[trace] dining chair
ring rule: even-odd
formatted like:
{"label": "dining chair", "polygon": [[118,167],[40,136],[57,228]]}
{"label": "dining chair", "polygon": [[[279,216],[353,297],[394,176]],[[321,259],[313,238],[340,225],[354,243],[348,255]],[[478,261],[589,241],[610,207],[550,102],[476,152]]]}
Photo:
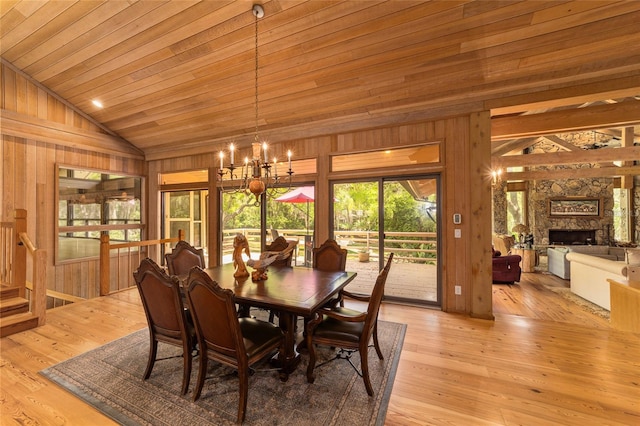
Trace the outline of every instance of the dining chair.
{"label": "dining chair", "polygon": [[[289,255],[284,258],[274,262],[269,266],[280,267],[291,267],[296,247],[297,247],[297,240],[286,240],[283,236],[279,236],[270,244],[265,246],[265,252],[279,252]],[[272,310],[269,314],[269,321],[274,322],[275,318],[278,314],[278,313]]]}
{"label": "dining chair", "polygon": [[332,239],[328,239],[320,246],[313,249],[313,257],[312,268],[325,271],[345,271],[347,256],[347,250],[340,247],[336,241]]}
{"label": "dining chair", "polygon": [[165,253],[165,261],[170,275],[186,277],[192,267],[197,266],[203,268],[205,267],[205,262],[203,250],[194,247],[184,240],[180,240],[175,246],[171,253]]}
{"label": "dining chair", "polygon": [[149,378],[156,360],[158,341],[182,348],[183,368],[182,394],[186,394],[189,385],[192,363],[192,351],[195,341],[195,330],[184,307],[179,284],[177,277],[167,275],[162,268],[149,258],[145,258],[133,274],[141,299],[148,325],[150,340],[150,348],[147,366],[143,376],[144,380]]}
{"label": "dining chair", "polygon": [[[265,252],[286,252],[282,254],[287,254],[289,255],[280,260],[277,260],[270,265],[272,266],[282,266],[291,267],[293,257],[293,253],[298,242],[293,240],[289,241],[282,236],[279,236],[269,244],[265,246]],[[293,244],[294,241],[296,242],[296,244]]]}
{"label": "dining chair", "polygon": [[187,301],[194,322],[200,353],[200,363],[196,387],[194,391],[193,401],[199,399],[205,379],[209,359],[219,362],[237,369],[239,380],[239,388],[240,394],[237,421],[242,422],[245,418],[248,394],[250,367],[276,350],[280,351],[280,357],[284,356],[283,350],[284,336],[283,331],[274,324],[253,318],[238,317],[234,301],[234,293],[229,289],[223,289],[200,268],[193,268],[190,272],[188,280]]}
{"label": "dining chair", "polygon": [[[309,355],[309,362],[307,372],[307,381],[312,384],[315,380],[316,351],[314,344],[324,345],[341,349],[334,358],[319,365],[320,366],[336,359],[347,359],[357,372],[363,378],[368,395],[372,396],[374,392],[370,381],[368,365],[368,354],[369,342],[373,336],[373,343],[379,359],[383,360],[383,355],[379,345],[377,330],[377,320],[380,306],[384,293],[384,288],[394,254],[391,253],[384,268],[378,274],[371,296],[363,296],[352,294],[343,290],[342,297],[368,302],[366,311],[362,312],[340,306],[326,307],[321,308],[307,324],[306,337],[306,344]],[[351,360],[351,352],[359,351],[361,361],[360,372]]]}
{"label": "dining chair", "polygon": [[[312,267],[319,270],[332,272],[341,271],[345,271],[347,258],[347,250],[340,247],[340,246],[334,239],[327,239],[322,245],[312,250],[313,256]],[[334,306],[341,301],[339,297],[338,298],[334,298],[325,304],[327,306]]]}

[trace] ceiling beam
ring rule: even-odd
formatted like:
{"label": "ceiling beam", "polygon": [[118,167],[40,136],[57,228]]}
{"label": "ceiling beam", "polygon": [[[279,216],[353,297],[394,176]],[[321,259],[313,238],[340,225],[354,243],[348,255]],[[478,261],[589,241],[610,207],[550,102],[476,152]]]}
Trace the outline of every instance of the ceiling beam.
{"label": "ceiling beam", "polygon": [[600,178],[626,176],[640,176],[640,165],[635,166],[611,167],[568,169],[542,170],[518,172],[510,172],[504,173],[502,179],[509,181],[551,180],[564,179],[575,179]]}
{"label": "ceiling beam", "polygon": [[567,132],[596,129],[604,127],[622,127],[640,123],[640,102],[634,100],[620,103],[593,106],[577,109],[560,110],[537,114],[505,117],[494,117],[491,121],[491,140],[500,140],[529,137],[539,135],[548,135]]}
{"label": "ceiling beam", "polygon": [[88,150],[100,153],[135,159],[143,160],[144,156],[142,152],[121,138],[110,135],[83,129],[10,111],[5,109],[0,109],[0,126],[1,134],[15,137],[52,143],[76,149]]}
{"label": "ceiling beam", "polygon": [[549,136],[544,136],[543,138],[556,145],[568,151],[577,151],[581,149],[577,146],[565,141],[559,137],[555,135],[547,135]]}
{"label": "ceiling beam", "polygon": [[0,57],[0,64],[4,65],[21,76],[40,89],[63,104],[74,112],[109,134],[117,138],[119,137],[116,133],[81,110],[74,105],[51,90],[15,66],[10,62]]}
{"label": "ceiling beam", "polygon": [[522,139],[518,139],[511,141],[500,141],[496,143],[492,143],[492,156],[501,156],[509,153],[515,151],[521,151],[531,146],[540,141],[540,138],[526,138]]}
{"label": "ceiling beam", "polygon": [[592,163],[592,164],[616,161],[623,161],[632,158],[640,158],[640,146],[631,146],[622,148],[605,148],[590,150],[583,150],[568,152],[560,152],[497,157],[492,157],[492,168],[525,167],[545,166]]}
{"label": "ceiling beam", "polygon": [[567,87],[560,87],[534,93],[524,93],[487,100],[484,105],[491,110],[492,117],[511,114],[516,114],[533,110],[545,110],[600,101],[604,99],[620,99],[640,94],[640,75],[635,71],[633,75],[616,78],[602,78],[598,81]]}

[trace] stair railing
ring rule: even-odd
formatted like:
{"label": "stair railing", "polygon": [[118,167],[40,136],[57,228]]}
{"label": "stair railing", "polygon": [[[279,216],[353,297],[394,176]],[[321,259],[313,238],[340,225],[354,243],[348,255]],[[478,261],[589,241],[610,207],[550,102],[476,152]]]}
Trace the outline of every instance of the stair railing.
{"label": "stair railing", "polygon": [[[185,239],[185,234],[184,230],[178,230],[178,237],[153,240],[147,240],[112,244],[108,234],[101,235],[100,242],[100,295],[103,296],[122,291],[134,286],[133,273],[140,263],[143,256],[149,256],[149,252],[164,244],[177,242]],[[111,280],[112,258],[115,260],[115,290],[112,290]],[[115,256],[112,256],[112,251],[115,251]]]}
{"label": "stair railing", "polygon": [[[44,325],[46,321],[46,251],[42,249],[37,249],[25,231],[19,234],[19,241],[18,246],[26,247],[28,254],[32,256],[32,265],[33,269],[30,302],[30,309],[33,315],[38,317],[38,326]],[[21,268],[21,259],[18,255],[16,269]],[[25,279],[21,284],[23,291],[26,287],[26,276]],[[26,265],[27,257],[25,252],[24,260],[25,264],[23,268],[26,273]]]}
{"label": "stair railing", "polygon": [[33,316],[37,317],[39,326],[45,324],[46,318],[46,250],[36,248],[27,233],[27,211],[23,209],[15,209],[13,222],[2,222],[0,229],[0,277],[6,285],[18,288],[18,296],[26,298],[28,255],[32,257],[32,284],[30,290],[30,310]]}

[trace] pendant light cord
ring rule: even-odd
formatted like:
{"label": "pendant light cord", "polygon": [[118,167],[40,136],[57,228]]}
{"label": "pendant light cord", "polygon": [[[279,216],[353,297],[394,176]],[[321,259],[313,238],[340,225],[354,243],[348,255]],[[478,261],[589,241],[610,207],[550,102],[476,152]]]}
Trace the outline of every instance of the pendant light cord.
{"label": "pendant light cord", "polygon": [[258,114],[258,17],[255,13],[255,142],[259,142],[258,131],[258,119],[259,115]]}

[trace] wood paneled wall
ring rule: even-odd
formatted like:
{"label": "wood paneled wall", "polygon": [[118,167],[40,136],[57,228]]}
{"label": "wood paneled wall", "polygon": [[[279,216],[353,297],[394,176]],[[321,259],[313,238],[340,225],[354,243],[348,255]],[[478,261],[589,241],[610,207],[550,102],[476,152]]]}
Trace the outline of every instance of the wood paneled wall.
{"label": "wood paneled wall", "polygon": [[[277,157],[290,148],[298,158],[317,158],[317,174],[312,176],[296,176],[299,182],[314,182],[316,186],[316,241],[324,241],[329,235],[329,182],[334,179],[425,174],[439,174],[441,178],[442,227],[441,231],[442,255],[443,310],[468,314],[480,318],[493,318],[491,304],[491,270],[489,250],[491,246],[491,200],[488,173],[490,166],[490,117],[488,111],[464,116],[418,123],[402,124],[396,126],[288,142],[272,147]],[[441,163],[390,169],[376,169],[345,173],[332,173],[329,168],[331,155],[393,147],[431,141],[443,143],[443,159]],[[166,160],[148,161],[149,180],[149,238],[160,238],[159,196],[158,173],[210,168],[210,176],[215,176],[218,161],[215,151],[210,154],[187,156]],[[209,264],[213,265],[217,261],[218,241],[216,231],[218,204],[214,185],[210,183],[210,221]],[[463,218],[462,225],[456,225],[461,231],[462,238],[454,239],[453,213],[460,213]],[[454,290],[456,284],[462,287],[462,295],[455,295]]]}
{"label": "wood paneled wall", "polygon": [[[481,179],[490,167],[489,114],[485,113],[392,126],[281,143],[272,147],[274,155],[282,156],[290,148],[298,159],[317,158],[317,174],[313,176],[296,176],[296,182],[315,182],[317,189],[316,215],[318,219],[315,230],[318,241],[326,239],[329,234],[327,213],[329,208],[328,190],[330,180],[339,178],[413,174],[441,174],[442,223],[443,309],[449,312],[459,312],[482,318],[491,318],[491,282],[486,253],[491,244],[490,235],[491,202],[489,182]],[[144,162],[123,146],[122,153],[99,153],[52,142],[44,135],[31,139],[2,133],[0,196],[2,200],[1,219],[10,218],[14,208],[25,208],[29,213],[28,229],[38,247],[47,249],[48,267],[48,288],[82,297],[93,297],[99,294],[99,269],[97,260],[83,261],[54,265],[55,177],[55,164],[147,176],[147,238],[159,238],[160,221],[158,173],[206,168],[215,177],[216,152],[182,157],[178,148],[173,159]],[[45,122],[57,123],[55,127],[81,128],[97,134],[101,132],[100,128],[56,98],[6,67],[2,67],[2,109],[18,116],[37,117]],[[443,145],[443,162],[436,165],[411,166],[389,170],[372,170],[348,174],[330,172],[330,155],[411,144],[437,140]],[[218,238],[216,232],[218,201],[212,179],[209,186],[210,202],[210,264],[216,264]],[[454,212],[462,214],[461,239],[454,239],[451,219]],[[454,295],[454,285],[461,285],[462,295]],[[109,148],[116,151],[119,145],[115,144]]]}
{"label": "wood paneled wall", "polygon": [[[99,153],[50,142],[46,131],[31,138],[8,135],[3,129],[0,140],[0,175],[2,179],[0,183],[0,220],[11,220],[15,208],[27,209],[28,215],[27,232],[37,247],[47,250],[47,288],[73,295],[87,298],[99,296],[99,260],[81,261],[55,265],[55,220],[57,213],[55,202],[56,180],[56,164],[138,175],[144,175],[144,161],[125,153],[121,156],[104,153]],[[24,117],[24,122],[35,117],[50,128],[82,129],[101,137],[105,134],[89,119],[80,115],[62,101],[9,68],[2,65],[0,78],[1,90],[0,105],[2,112],[9,111],[15,117]]]}

